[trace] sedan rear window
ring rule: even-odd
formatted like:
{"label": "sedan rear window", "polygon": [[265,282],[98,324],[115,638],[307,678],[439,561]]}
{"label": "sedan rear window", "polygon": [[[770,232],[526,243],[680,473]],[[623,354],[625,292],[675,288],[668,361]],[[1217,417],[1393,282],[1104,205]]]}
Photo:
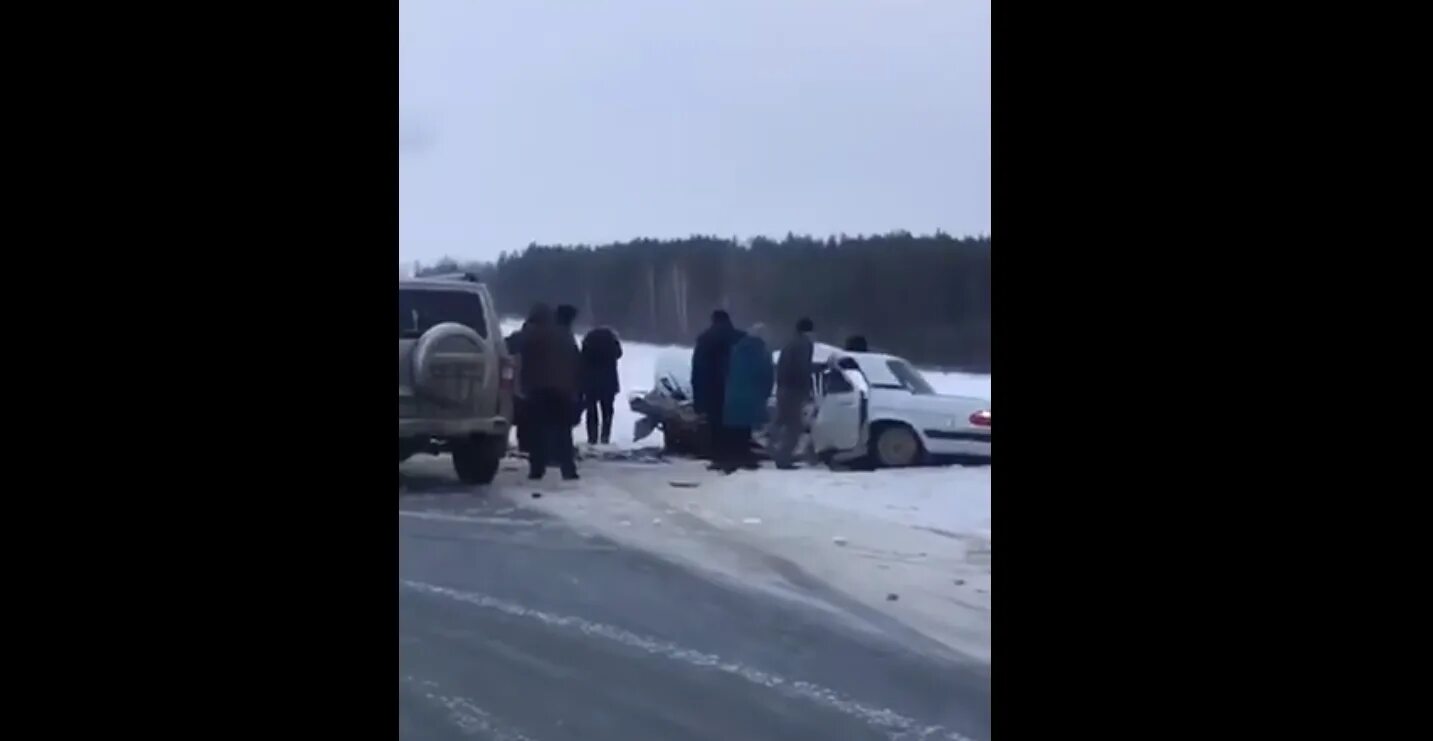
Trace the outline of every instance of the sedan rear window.
{"label": "sedan rear window", "polygon": [[900,381],[901,385],[911,393],[917,395],[936,395],[935,391],[918,371],[903,360],[890,360],[887,364],[892,373]]}
{"label": "sedan rear window", "polygon": [[467,326],[475,331],[480,337],[487,338],[487,326],[480,295],[465,291],[399,289],[399,339],[415,339],[435,325],[446,322],[456,322]]}

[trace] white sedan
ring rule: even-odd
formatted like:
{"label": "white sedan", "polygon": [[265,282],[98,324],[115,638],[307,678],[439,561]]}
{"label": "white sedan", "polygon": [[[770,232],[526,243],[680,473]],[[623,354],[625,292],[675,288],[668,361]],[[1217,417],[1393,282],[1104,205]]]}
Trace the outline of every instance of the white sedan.
{"label": "white sedan", "polygon": [[[886,354],[849,352],[819,342],[814,349],[814,401],[805,415],[809,432],[802,447],[832,465],[897,467],[955,459],[988,461],[990,457],[990,401],[985,398],[938,395],[917,369],[903,358]],[[697,417],[690,409],[690,351],[673,349],[657,358],[653,391],[632,394],[631,405],[642,416],[635,425],[634,440],[640,440],[660,425],[666,431],[667,445],[692,451]],[[776,399],[768,402],[774,420]],[[757,439],[765,441],[768,431],[760,431]],[[780,355],[773,352],[773,364]]]}
{"label": "white sedan", "polygon": [[983,398],[938,395],[917,369],[904,359],[893,355],[833,350],[825,354],[815,378],[816,413],[811,423],[811,443],[818,457],[829,463],[864,464],[885,467],[905,466],[944,459],[991,459],[990,401]]}

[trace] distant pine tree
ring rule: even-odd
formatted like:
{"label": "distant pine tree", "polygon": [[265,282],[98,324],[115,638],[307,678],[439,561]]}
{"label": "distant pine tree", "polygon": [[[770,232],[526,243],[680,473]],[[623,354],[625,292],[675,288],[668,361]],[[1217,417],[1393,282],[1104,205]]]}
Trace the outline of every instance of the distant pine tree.
{"label": "distant pine tree", "polygon": [[606,323],[631,340],[690,343],[714,307],[727,308],[740,327],[761,322],[784,334],[800,315],[813,318],[820,340],[839,346],[851,335],[863,335],[871,346],[926,364],[988,372],[990,364],[990,236],[954,238],[943,232],[918,236],[902,230],[883,235],[862,236],[836,235],[823,239],[787,233],[780,243],[763,236],[744,241],[700,235],[674,240],[641,239],[605,245],[531,245],[489,263],[461,262],[449,258],[421,269],[422,273],[473,271],[492,286],[501,312],[521,316],[535,301],[583,306],[585,320]]}

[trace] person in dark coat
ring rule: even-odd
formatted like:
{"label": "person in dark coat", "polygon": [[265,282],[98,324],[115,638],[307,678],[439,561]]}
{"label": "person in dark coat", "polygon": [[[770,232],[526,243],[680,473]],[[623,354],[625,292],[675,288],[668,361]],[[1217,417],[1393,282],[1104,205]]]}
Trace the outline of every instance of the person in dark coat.
{"label": "person in dark coat", "polygon": [[570,335],[573,331],[574,324],[579,312],[575,306],[568,304],[561,304],[556,308],[555,319],[558,326],[564,328]]}
{"label": "person in dark coat", "polygon": [[782,348],[777,364],[777,401],[775,439],[772,456],[778,468],[785,469],[795,468],[792,458],[804,426],[803,412],[806,404],[811,399],[814,344],[810,337],[815,325],[809,318],[802,318],[797,322],[795,336]]}
{"label": "person in dark coat", "polygon": [[579,351],[569,331],[556,324],[551,311],[545,304],[538,303],[529,316],[530,326],[521,333],[522,358],[520,382],[526,398],[528,424],[532,429],[529,455],[530,479],[541,479],[550,460],[558,465],[565,480],[578,479],[572,444],[571,417],[579,390],[577,382],[580,365]]}
{"label": "person in dark coat", "polygon": [[745,334],[733,326],[730,316],[726,311],[719,309],[712,313],[712,325],[698,336],[692,356],[691,379],[694,410],[705,419],[711,438],[712,469],[720,468],[733,458],[729,436],[722,422],[724,407],[726,382],[731,347]]}
{"label": "person in dark coat", "polygon": [[758,325],[735,342],[731,349],[724,398],[722,423],[726,430],[730,456],[722,470],[731,474],[738,466],[753,469],[759,468],[759,463],[751,447],[752,429],[764,426],[767,420],[767,405],[771,395],[775,374],[770,352]]}
{"label": "person in dark coat", "polygon": [[[622,356],[622,346],[615,332],[607,327],[599,327],[587,332],[581,343],[583,392],[588,443],[594,445],[599,441],[604,445],[610,443],[614,398],[620,390],[618,371],[618,362]],[[599,436],[599,410],[601,415]]]}

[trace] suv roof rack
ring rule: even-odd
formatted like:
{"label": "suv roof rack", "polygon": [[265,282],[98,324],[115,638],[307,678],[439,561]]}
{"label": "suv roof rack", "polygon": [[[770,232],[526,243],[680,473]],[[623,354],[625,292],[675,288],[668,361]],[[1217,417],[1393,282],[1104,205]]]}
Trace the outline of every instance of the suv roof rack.
{"label": "suv roof rack", "polygon": [[420,276],[422,279],[437,280],[452,280],[476,283],[480,282],[476,274],[471,272],[455,272],[449,273],[435,274]]}

